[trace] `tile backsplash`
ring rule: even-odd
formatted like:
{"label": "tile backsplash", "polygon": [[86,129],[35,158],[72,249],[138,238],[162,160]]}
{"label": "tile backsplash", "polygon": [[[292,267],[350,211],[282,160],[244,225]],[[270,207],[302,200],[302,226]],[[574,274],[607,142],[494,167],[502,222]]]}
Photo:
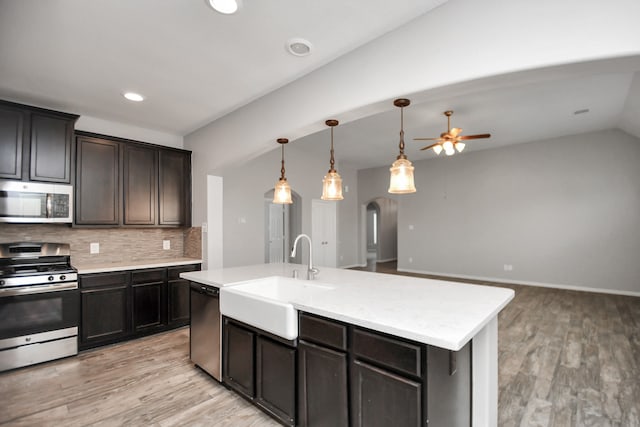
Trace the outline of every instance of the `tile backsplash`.
{"label": "tile backsplash", "polygon": [[[70,244],[72,263],[106,263],[145,260],[158,260],[184,257],[201,258],[201,227],[185,228],[168,228],[164,229],[156,228],[119,228],[99,229],[73,228],[67,225],[31,224],[0,224],[0,243],[28,241],[66,243]],[[90,254],[90,243],[99,243],[99,254]],[[170,249],[163,249],[163,240],[170,240]]]}

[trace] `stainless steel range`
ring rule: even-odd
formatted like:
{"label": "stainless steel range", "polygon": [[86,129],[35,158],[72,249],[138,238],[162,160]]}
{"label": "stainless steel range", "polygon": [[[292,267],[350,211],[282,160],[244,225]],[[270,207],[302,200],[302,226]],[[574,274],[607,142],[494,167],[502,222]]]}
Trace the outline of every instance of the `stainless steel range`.
{"label": "stainless steel range", "polygon": [[77,340],[80,310],[79,293],[77,279],[77,271],[70,265],[70,248],[68,244],[50,243],[21,242],[0,244],[0,371],[12,369],[77,354],[78,350]]}

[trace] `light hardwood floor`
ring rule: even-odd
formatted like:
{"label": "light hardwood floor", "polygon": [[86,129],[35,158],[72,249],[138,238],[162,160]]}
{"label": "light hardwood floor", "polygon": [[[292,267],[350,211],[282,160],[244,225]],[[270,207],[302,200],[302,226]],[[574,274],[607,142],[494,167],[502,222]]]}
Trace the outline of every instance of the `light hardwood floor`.
{"label": "light hardwood floor", "polygon": [[[640,426],[640,298],[511,285],[505,285],[516,291],[516,297],[499,316],[499,426],[610,426],[631,427]],[[190,363],[188,351],[188,328],[83,353],[75,357],[0,374],[0,426],[274,426],[278,424],[253,406],[216,382]],[[377,265],[378,271],[397,274],[394,263]]]}

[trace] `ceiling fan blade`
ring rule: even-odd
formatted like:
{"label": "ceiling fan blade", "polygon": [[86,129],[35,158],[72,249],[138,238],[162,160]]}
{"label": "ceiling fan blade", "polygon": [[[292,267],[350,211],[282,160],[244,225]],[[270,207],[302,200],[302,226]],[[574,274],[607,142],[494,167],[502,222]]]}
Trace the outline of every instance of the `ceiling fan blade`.
{"label": "ceiling fan blade", "polygon": [[450,137],[456,138],[462,131],[462,129],[460,128],[452,128],[450,132],[448,133],[452,136]]}
{"label": "ceiling fan blade", "polygon": [[461,136],[457,138],[460,140],[468,140],[486,138],[490,138],[491,136],[491,134],[478,134],[476,135]]}
{"label": "ceiling fan blade", "polygon": [[415,140],[440,140],[443,138],[412,138]]}
{"label": "ceiling fan blade", "polygon": [[438,145],[440,145],[440,143],[434,143],[436,144],[431,144],[433,145],[426,146],[420,149],[422,151],[430,149]]}

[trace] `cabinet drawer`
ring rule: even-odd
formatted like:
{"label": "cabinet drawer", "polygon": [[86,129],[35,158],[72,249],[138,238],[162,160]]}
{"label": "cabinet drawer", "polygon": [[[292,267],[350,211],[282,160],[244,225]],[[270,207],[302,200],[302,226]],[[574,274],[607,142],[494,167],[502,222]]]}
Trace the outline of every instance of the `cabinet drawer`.
{"label": "cabinet drawer", "polygon": [[84,289],[88,288],[112,286],[117,285],[127,285],[129,281],[129,273],[125,271],[119,271],[121,272],[101,273],[85,275],[80,275],[80,288]]}
{"label": "cabinet drawer", "polygon": [[304,313],[300,313],[299,320],[299,338],[337,349],[346,351],[347,347],[347,326],[334,321],[311,315]]}
{"label": "cabinet drawer", "polygon": [[158,269],[137,270],[131,272],[131,280],[132,284],[144,283],[155,282],[161,282],[165,280],[166,274],[166,268],[160,268]]}
{"label": "cabinet drawer", "polygon": [[168,280],[176,280],[180,279],[180,273],[192,271],[200,271],[200,264],[191,264],[189,265],[170,267],[168,269]]}
{"label": "cabinet drawer", "polygon": [[353,352],[357,358],[364,359],[374,364],[418,377],[422,377],[422,346],[378,334],[357,328],[353,329]]}

